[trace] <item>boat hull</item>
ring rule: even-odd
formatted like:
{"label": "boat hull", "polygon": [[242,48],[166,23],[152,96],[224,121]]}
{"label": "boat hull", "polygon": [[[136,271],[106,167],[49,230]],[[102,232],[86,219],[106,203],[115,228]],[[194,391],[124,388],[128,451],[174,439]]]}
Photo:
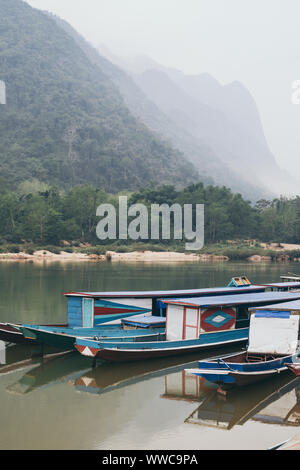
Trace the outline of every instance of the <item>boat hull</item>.
{"label": "boat hull", "polygon": [[79,329],[64,328],[51,329],[49,326],[48,330],[44,330],[37,326],[37,327],[22,326],[20,329],[25,337],[31,340],[54,347],[60,350],[66,350],[66,351],[74,349],[75,342],[80,338],[85,341],[90,341],[90,338],[98,337],[102,342],[113,340],[122,341],[126,338],[131,342],[145,339],[154,340],[161,336],[164,336],[165,328],[130,330],[125,330],[117,324],[109,327],[100,327],[93,329],[87,329],[83,328]]}
{"label": "boat hull", "polygon": [[244,328],[239,330],[232,330],[215,333],[208,333],[202,334],[198,340],[163,341],[136,343],[115,343],[110,341],[109,343],[99,342],[101,343],[91,342],[87,343],[80,340],[76,341],[75,348],[82,354],[103,359],[108,361],[123,362],[128,362],[175,356],[194,353],[200,351],[218,348],[233,344],[242,344],[247,342],[249,329]]}
{"label": "boat hull", "polygon": [[34,340],[27,338],[25,338],[21,332],[15,328],[11,327],[10,325],[0,324],[0,340],[8,343],[21,344],[32,344]]}
{"label": "boat hull", "polygon": [[[8,343],[21,344],[36,344],[36,339],[34,338],[27,337],[25,338],[22,332],[18,328],[8,324],[2,323],[0,323],[0,341],[3,341]],[[63,327],[67,325],[52,325],[55,326],[59,326]]]}
{"label": "boat hull", "polygon": [[50,333],[38,330],[34,330],[29,328],[21,327],[21,331],[25,338],[29,339],[30,341],[34,341],[39,343],[48,345],[64,351],[72,350],[75,342],[76,338],[68,335],[64,335],[50,334]]}
{"label": "boat hull", "polygon": [[198,364],[199,368],[190,370],[188,371],[194,375],[200,376],[211,382],[215,383],[226,389],[236,386],[245,386],[265,380],[284,372],[288,372],[290,366],[297,359],[297,355],[280,356],[264,360],[250,361],[246,360],[247,356],[246,352],[239,355],[235,355],[221,358],[212,361],[200,361]]}

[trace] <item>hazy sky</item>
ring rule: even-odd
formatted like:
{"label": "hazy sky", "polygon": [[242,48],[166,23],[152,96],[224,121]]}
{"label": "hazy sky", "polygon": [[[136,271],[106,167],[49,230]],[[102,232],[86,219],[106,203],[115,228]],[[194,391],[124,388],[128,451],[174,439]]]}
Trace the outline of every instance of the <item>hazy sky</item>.
{"label": "hazy sky", "polygon": [[295,168],[300,171],[300,104],[291,104],[292,82],[300,79],[300,0],[42,0],[26,0],[31,6],[52,12],[66,20],[89,41],[95,45],[104,44],[115,54],[125,56],[144,54],[165,65],[177,68],[185,72],[194,74],[208,72],[224,84],[234,80],[239,80],[249,89],[259,108],[267,141],[279,164],[295,174]]}

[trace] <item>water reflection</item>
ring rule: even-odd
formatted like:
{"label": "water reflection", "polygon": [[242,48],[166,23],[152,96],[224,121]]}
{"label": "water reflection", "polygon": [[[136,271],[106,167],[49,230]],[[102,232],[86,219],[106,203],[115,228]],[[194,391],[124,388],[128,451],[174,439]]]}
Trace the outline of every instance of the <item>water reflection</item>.
{"label": "water reflection", "polygon": [[[222,447],[249,448],[254,447],[267,448],[292,436],[295,431],[291,427],[299,424],[298,398],[299,384],[297,377],[286,376],[287,382],[269,381],[254,389],[246,388],[242,393],[221,397],[216,393],[215,386],[197,378],[187,378],[184,369],[195,365],[199,359],[236,351],[228,350],[128,364],[99,363],[93,369],[91,360],[75,353],[67,356],[58,356],[56,351],[46,351],[43,358],[39,349],[18,344],[0,350],[0,380],[1,422],[5,423],[0,432],[0,448],[4,449],[67,449],[175,448],[211,448]],[[245,274],[254,282],[276,282],[287,270],[287,266],[274,264],[262,265],[228,263],[161,266],[127,265],[97,263],[90,264],[40,266],[9,264],[0,264],[0,320],[9,322],[58,323],[65,321],[66,305],[61,292],[71,290],[125,290],[178,289],[225,285],[233,275]],[[288,270],[297,272],[298,266],[289,265]],[[231,429],[231,433],[221,432],[222,427]],[[265,434],[266,423],[273,424]]]}
{"label": "water reflection", "polygon": [[66,382],[69,380],[73,381],[76,376],[84,371],[88,367],[88,363],[86,359],[75,352],[65,353],[49,355],[48,357],[40,359],[39,364],[25,373],[17,382],[7,387],[7,391],[20,394],[27,394],[41,388]]}
{"label": "water reflection", "polygon": [[[114,401],[115,393],[122,392],[118,399],[132,396],[130,402],[135,400],[135,395],[139,396],[138,388],[142,385],[144,390],[148,389],[148,394],[152,394],[155,401],[167,401],[171,404],[173,417],[178,407],[178,417],[183,425],[188,423],[200,428],[208,427],[220,430],[229,430],[238,425],[242,426],[248,421],[289,426],[300,426],[300,379],[289,372],[262,383],[239,389],[234,389],[225,396],[218,394],[216,385],[208,382],[202,378],[188,374],[185,369],[195,366],[201,357],[194,355],[123,364],[113,363],[99,363],[96,367],[92,367],[92,361],[76,353],[49,353],[43,357],[33,354],[37,353],[30,346],[6,347],[6,364],[0,367],[0,373],[12,375],[26,367],[22,375],[12,383],[6,385],[6,393],[21,397],[39,391],[51,398],[53,404],[62,384],[69,389],[79,393],[80,402],[87,411],[92,405],[86,400],[90,395],[99,396],[99,412],[103,419],[106,414],[103,404],[102,398],[106,397],[105,403],[111,403],[114,409],[117,402],[119,411],[122,400]],[[135,421],[136,417],[145,413],[145,428],[151,423],[147,401],[140,400],[136,410],[132,408],[126,419]],[[196,409],[187,408],[188,417],[182,415],[182,406],[185,402],[190,407],[196,404]],[[164,420],[162,415],[154,424],[165,428]],[[75,414],[81,417],[81,410],[72,407]],[[127,410],[128,403],[126,398],[123,404]],[[161,410],[165,409],[157,404],[156,408]],[[234,352],[227,347],[226,352]],[[68,403],[71,396],[68,392]],[[78,399],[72,399],[79,404]],[[112,437],[115,432],[111,429]]]}
{"label": "water reflection", "polygon": [[[157,377],[163,377],[174,373],[178,371],[182,371],[187,367],[196,367],[198,360],[208,356],[208,352],[198,353],[175,357],[128,363],[111,363],[103,361],[98,361],[95,366],[94,361],[75,352],[63,353],[54,353],[41,357],[32,356],[32,348],[28,347],[18,348],[19,355],[14,354],[14,360],[12,357],[8,367],[12,370],[16,370],[26,365],[36,363],[36,366],[27,371],[17,382],[6,389],[9,391],[24,394],[28,393],[51,384],[67,382],[75,387],[77,391],[99,394],[151,379]],[[29,358],[20,360],[22,353],[21,351],[25,352]],[[223,349],[228,353],[233,352],[232,346]]]}
{"label": "water reflection", "polygon": [[230,430],[237,425],[244,425],[248,420],[252,420],[272,424],[278,424],[294,426],[299,426],[300,422],[300,380],[287,371],[286,373],[262,383],[250,386],[242,389],[238,388],[225,396],[221,395],[216,391],[203,396],[201,404],[186,420],[186,422],[203,426],[216,427],[222,429]]}
{"label": "water reflection", "polygon": [[[177,401],[183,401],[200,404],[184,422],[188,423],[230,430],[237,425],[244,425],[249,419],[266,423],[300,426],[300,378],[295,376],[289,371],[276,377],[259,384],[254,384],[243,389],[239,388],[234,389],[226,395],[221,395],[217,390],[217,386],[200,377],[186,373],[185,369],[195,367],[200,358],[199,353],[193,355],[122,364],[103,362],[92,368],[92,361],[74,352],[70,353],[49,352],[44,356],[37,355],[35,350],[28,346],[6,347],[6,364],[0,367],[0,373],[6,373],[19,370],[30,365],[34,365],[17,381],[6,388],[7,392],[21,394],[27,394],[39,389],[64,383],[74,386],[76,391],[98,395],[160,377],[164,382],[164,393],[160,395],[161,399]],[[232,352],[232,348],[225,348],[226,352]],[[201,355],[207,357],[207,353]]]}
{"label": "water reflection", "polygon": [[1,359],[0,364],[0,375],[15,372],[31,365],[45,363],[54,358],[65,356],[66,352],[59,351],[55,348],[49,347],[50,346],[41,347],[41,345],[9,344],[2,342],[2,346],[0,350],[0,355]]}

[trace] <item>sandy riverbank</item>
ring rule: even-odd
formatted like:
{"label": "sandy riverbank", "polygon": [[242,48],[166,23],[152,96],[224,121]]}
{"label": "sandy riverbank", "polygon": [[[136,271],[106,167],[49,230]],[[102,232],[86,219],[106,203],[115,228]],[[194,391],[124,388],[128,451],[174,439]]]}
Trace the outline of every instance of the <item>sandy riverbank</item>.
{"label": "sandy riverbank", "polygon": [[227,261],[230,259],[225,256],[221,256],[190,253],[189,254],[174,252],[163,252],[141,251],[137,251],[122,253],[118,253],[113,251],[109,251],[104,255],[87,254],[75,252],[71,253],[62,251],[60,254],[56,254],[49,251],[39,250],[30,255],[24,252],[14,253],[0,253],[0,261],[13,261],[50,262],[55,262],[59,261],[64,262],[99,261],[124,262],[188,262],[211,261]]}
{"label": "sandy riverbank", "polygon": [[[101,255],[84,253],[74,250],[73,252],[65,251],[58,253],[45,250],[38,250],[30,254],[25,252],[11,253],[0,253],[0,261],[33,262],[79,262],[86,261],[103,262],[107,261],[116,262],[143,262],[147,263],[156,262],[168,263],[189,262],[225,262],[230,261],[230,253],[228,257],[221,253],[217,254],[197,253],[186,253],[163,251],[142,251],[123,252],[109,251]],[[283,243],[279,245],[274,243],[270,244],[265,243],[261,243],[259,253],[252,252],[248,257],[241,256],[241,260],[252,262],[270,262],[273,260],[286,262],[293,261],[300,261],[300,258],[295,259],[290,253],[297,251],[300,253],[300,245]],[[239,257],[235,255],[233,260],[238,261]],[[239,249],[236,253],[239,254]]]}

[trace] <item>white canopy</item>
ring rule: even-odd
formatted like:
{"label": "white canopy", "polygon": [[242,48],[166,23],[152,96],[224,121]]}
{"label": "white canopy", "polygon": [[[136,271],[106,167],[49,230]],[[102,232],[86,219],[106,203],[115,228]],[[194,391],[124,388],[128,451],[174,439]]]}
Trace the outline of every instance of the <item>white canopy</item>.
{"label": "white canopy", "polygon": [[248,352],[290,355],[295,353],[297,349],[298,343],[299,315],[292,315],[290,311],[257,310],[256,312],[251,315]]}

